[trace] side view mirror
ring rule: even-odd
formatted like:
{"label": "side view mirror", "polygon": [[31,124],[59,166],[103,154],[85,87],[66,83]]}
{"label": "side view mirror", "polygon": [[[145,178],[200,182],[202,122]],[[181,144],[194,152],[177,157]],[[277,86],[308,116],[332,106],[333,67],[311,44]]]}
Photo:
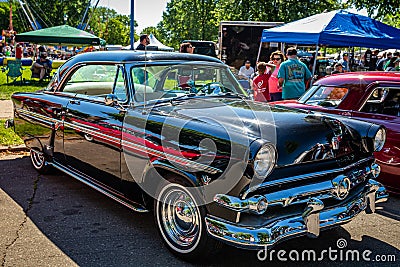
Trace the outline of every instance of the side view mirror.
{"label": "side view mirror", "polygon": [[104,101],[106,105],[111,106],[115,105],[117,104],[118,106],[118,97],[114,94],[107,94]]}
{"label": "side view mirror", "polygon": [[116,106],[118,110],[122,112],[126,112],[126,110],[119,102],[118,97],[114,94],[107,94],[104,101],[107,106]]}

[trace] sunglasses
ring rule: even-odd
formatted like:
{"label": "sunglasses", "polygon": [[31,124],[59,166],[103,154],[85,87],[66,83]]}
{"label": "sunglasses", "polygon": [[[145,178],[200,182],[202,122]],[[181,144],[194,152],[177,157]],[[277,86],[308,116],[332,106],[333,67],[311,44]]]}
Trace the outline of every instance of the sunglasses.
{"label": "sunglasses", "polygon": [[282,59],[280,58],[273,58],[273,61],[277,60],[275,61],[280,61]]}

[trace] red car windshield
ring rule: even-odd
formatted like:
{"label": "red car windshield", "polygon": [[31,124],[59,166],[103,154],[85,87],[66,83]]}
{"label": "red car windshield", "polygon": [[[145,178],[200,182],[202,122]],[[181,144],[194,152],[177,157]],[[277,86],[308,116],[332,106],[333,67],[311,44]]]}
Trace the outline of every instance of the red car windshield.
{"label": "red car windshield", "polygon": [[343,87],[327,86],[319,85],[315,85],[307,91],[299,100],[299,102],[310,105],[335,108],[339,105],[347,94],[350,89]]}

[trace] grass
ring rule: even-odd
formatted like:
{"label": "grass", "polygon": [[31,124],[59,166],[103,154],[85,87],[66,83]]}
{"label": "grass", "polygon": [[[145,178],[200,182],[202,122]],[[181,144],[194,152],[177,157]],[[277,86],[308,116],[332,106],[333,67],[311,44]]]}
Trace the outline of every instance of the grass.
{"label": "grass", "polygon": [[23,67],[25,68],[23,72],[23,78],[25,82],[21,85],[20,82],[20,78],[18,78],[18,80],[13,84],[9,79],[10,84],[7,84],[7,79],[6,72],[0,72],[0,100],[8,100],[14,92],[33,92],[44,88],[47,84],[45,83],[40,83],[37,81],[31,81],[31,72],[29,68],[27,67]]}
{"label": "grass", "polygon": [[[25,79],[25,84],[24,82],[21,86],[19,78],[14,84],[9,80],[11,84],[7,84],[6,72],[0,71],[0,100],[8,100],[14,92],[33,92],[41,89],[45,87],[45,84],[39,84],[38,82],[34,82],[30,81],[31,79],[31,71],[26,66],[23,72],[23,79]],[[3,125],[4,125],[5,120],[0,120],[0,146],[12,146],[24,144],[23,143],[22,139],[16,134],[12,128],[5,129]]]}
{"label": "grass", "polygon": [[21,138],[16,134],[12,128],[5,129],[3,125],[4,125],[5,120],[0,120],[0,146],[11,146],[24,144]]}

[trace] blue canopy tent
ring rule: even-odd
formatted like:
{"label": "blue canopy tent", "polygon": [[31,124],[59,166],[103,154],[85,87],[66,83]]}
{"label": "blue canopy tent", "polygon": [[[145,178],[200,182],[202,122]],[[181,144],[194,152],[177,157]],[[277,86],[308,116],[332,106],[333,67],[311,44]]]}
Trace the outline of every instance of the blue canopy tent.
{"label": "blue canopy tent", "polygon": [[[316,53],[318,53],[319,46],[346,47],[352,46],[387,49],[390,48],[400,48],[400,29],[395,28],[368,17],[342,10],[338,10],[315,15],[276,27],[269,29],[265,29],[262,34],[261,43],[266,42],[280,42],[292,44],[312,45],[316,45],[317,49]],[[314,62],[313,72],[314,72],[316,62]]]}

